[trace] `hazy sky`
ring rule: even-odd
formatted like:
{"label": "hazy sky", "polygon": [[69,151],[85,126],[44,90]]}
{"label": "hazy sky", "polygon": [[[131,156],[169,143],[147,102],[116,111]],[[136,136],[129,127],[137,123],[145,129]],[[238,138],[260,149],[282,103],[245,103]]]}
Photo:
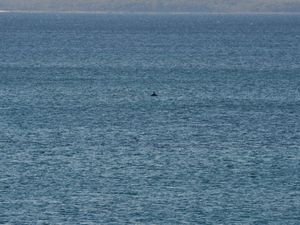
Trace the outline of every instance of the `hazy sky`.
{"label": "hazy sky", "polygon": [[38,10],[61,11],[137,11],[160,12],[158,11],[179,12],[300,12],[300,0],[0,0],[0,10]]}

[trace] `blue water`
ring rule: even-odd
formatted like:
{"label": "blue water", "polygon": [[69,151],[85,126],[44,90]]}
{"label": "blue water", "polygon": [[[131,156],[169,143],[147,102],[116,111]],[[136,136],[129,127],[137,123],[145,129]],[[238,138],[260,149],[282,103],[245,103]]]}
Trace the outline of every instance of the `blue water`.
{"label": "blue water", "polygon": [[[40,14],[1,13],[0,21],[0,224],[23,225],[46,224],[224,224],[233,225],[250,224],[300,225],[300,15],[166,15]],[[154,90],[159,97],[150,97]]]}

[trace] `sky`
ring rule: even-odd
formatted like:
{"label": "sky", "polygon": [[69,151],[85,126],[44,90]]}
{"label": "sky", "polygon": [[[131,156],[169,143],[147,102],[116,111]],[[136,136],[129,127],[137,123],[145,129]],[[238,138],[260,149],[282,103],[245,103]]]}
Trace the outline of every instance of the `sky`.
{"label": "sky", "polygon": [[118,12],[122,11],[135,12],[300,12],[300,0],[0,0],[0,10],[21,10],[36,11],[34,10],[43,11],[114,11]]}

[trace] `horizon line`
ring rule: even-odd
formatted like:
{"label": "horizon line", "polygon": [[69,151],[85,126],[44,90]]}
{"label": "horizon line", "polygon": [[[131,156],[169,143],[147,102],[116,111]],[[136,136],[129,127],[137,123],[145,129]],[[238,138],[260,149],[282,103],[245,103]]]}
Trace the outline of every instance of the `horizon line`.
{"label": "horizon line", "polygon": [[227,15],[234,14],[268,14],[272,14],[285,15],[283,14],[295,15],[300,14],[300,10],[299,12],[275,12],[267,11],[263,12],[249,11],[226,12],[201,12],[179,11],[107,11],[109,10],[104,11],[98,10],[94,11],[84,10],[73,10],[75,11],[69,10],[8,10],[4,9],[4,10],[0,9],[0,13],[48,13],[75,14],[147,14],[151,15],[160,14],[175,14],[173,15],[179,14],[177,15],[183,14],[181,15],[193,14],[197,15],[198,14],[208,15],[229,14]]}

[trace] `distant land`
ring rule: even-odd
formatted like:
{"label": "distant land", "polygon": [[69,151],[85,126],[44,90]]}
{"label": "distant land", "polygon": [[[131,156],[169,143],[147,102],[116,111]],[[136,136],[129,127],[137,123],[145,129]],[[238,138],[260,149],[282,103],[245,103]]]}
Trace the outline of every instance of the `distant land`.
{"label": "distant land", "polygon": [[226,12],[230,13],[239,12],[300,12],[300,0],[0,0],[0,11],[80,11],[87,12],[91,11],[108,12],[209,12]]}

